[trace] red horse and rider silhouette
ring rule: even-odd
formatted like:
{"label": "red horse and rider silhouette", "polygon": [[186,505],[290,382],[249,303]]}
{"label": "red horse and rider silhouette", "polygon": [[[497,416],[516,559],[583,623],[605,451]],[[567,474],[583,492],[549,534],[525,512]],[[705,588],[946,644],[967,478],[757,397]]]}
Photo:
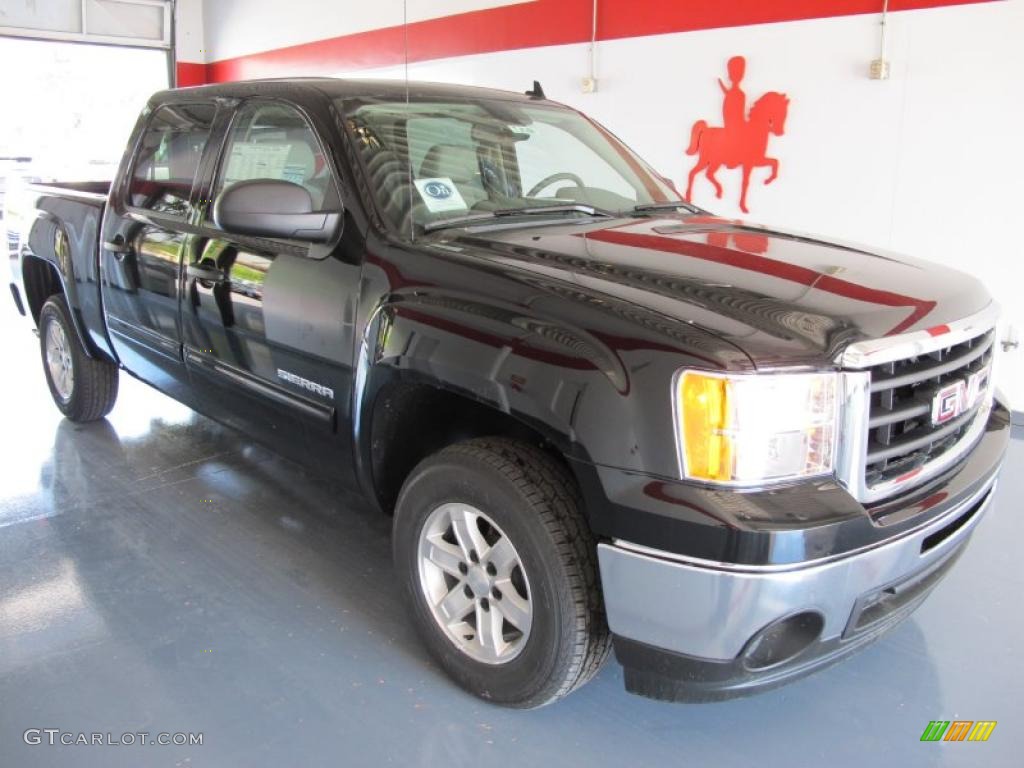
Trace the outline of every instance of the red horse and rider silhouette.
{"label": "red horse and rider silhouette", "polygon": [[686,151],[688,155],[697,155],[697,162],[689,173],[686,199],[690,201],[695,177],[702,171],[715,188],[716,197],[722,198],[723,188],[714,175],[722,165],[729,169],[742,168],[742,183],[739,208],[747,214],[747,194],[751,171],[757,167],[768,167],[772,171],[763,183],[768,184],[778,177],[779,161],[766,155],[769,134],[781,136],[784,132],[789,100],[785,93],[767,92],[756,101],[747,114],[745,93],[740,86],[745,73],[746,62],[743,56],[735,56],[729,59],[727,66],[730,82],[728,86],[719,78],[718,83],[724,94],[722,127],[711,127],[703,120],[699,120],[692,126],[690,144]]}

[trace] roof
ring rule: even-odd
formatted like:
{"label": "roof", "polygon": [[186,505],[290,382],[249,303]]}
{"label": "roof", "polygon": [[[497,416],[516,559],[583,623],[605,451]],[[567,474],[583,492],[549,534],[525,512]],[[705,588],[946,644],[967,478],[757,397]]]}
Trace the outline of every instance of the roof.
{"label": "roof", "polygon": [[183,95],[208,97],[235,98],[264,94],[280,95],[290,89],[318,91],[331,98],[378,97],[388,99],[404,99],[407,92],[413,98],[486,99],[537,103],[545,100],[533,98],[522,93],[471,86],[429,82],[393,80],[349,79],[317,77],[292,77],[241,81],[161,91],[154,95],[150,102],[178,101]]}

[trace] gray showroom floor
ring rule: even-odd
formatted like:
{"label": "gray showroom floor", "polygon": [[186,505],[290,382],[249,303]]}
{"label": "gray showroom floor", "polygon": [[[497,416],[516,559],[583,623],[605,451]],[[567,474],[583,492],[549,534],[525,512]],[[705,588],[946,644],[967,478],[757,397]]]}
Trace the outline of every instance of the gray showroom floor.
{"label": "gray showroom floor", "polygon": [[[611,662],[595,681],[562,703],[534,712],[507,711],[476,700],[450,684],[421,648],[401,607],[390,563],[389,523],[333,487],[124,376],[121,399],[109,420],[82,427],[62,420],[48,399],[33,337],[5,305],[0,308],[0,331],[6,359],[0,383],[5,425],[0,458],[0,766],[131,766],[508,765],[834,766],[1019,765],[1024,750],[1021,573],[1024,440],[1014,440],[997,501],[956,570],[912,619],[857,656],[795,684],[748,699],[712,705],[667,705],[625,695],[618,666]],[[64,732],[202,732],[202,746],[26,746],[22,734],[29,728],[57,728]],[[918,738],[930,719],[998,720],[989,743],[921,743]]]}

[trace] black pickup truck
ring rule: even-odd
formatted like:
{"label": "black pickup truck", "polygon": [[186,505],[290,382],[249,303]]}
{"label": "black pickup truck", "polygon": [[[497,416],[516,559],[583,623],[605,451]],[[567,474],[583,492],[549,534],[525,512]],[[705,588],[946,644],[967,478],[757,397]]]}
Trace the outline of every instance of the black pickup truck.
{"label": "black pickup truck", "polygon": [[613,646],[629,691],[664,699],[713,699],[759,690],[814,670],[856,649],[911,612],[953,565],[990,501],[1009,434],[1009,412],[994,396],[995,307],[975,278],[928,263],[716,217],[696,208],[606,129],[534,88],[525,94],[426,84],[295,78],[158,92],[139,118],[113,185],[30,187],[10,240],[13,301],[38,329],[45,373],[56,405],[76,422],[100,419],[113,408],[121,369],[199,411],[355,488],[394,519],[394,563],[423,641],[453,678],[478,696],[516,707],[540,706],[569,693],[595,675]]}

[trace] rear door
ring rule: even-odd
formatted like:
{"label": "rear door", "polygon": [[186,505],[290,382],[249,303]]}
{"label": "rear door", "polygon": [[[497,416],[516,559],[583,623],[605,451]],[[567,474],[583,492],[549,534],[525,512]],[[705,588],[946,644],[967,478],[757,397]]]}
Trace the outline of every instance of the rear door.
{"label": "rear door", "polygon": [[197,172],[214,124],[216,105],[212,102],[161,105],[152,113],[136,145],[134,157],[106,209],[102,230],[101,257],[104,310],[112,345],[124,366],[151,384],[187,402],[187,376],[184,368],[179,314],[181,262],[189,218],[193,215]]}
{"label": "rear door", "polygon": [[[216,409],[217,417],[243,428],[282,453],[311,462],[329,470],[348,469],[352,463],[348,422],[354,345],[353,330],[362,254],[351,251],[344,236],[337,243],[321,244],[239,235],[221,230],[214,221],[213,205],[204,205],[196,215],[198,234],[185,244],[185,298],[182,305],[183,342],[191,380],[202,400]],[[339,187],[321,141],[307,113],[294,104],[272,99],[251,99],[237,107],[217,164],[203,198],[210,202],[234,183],[252,179],[283,179],[306,187],[316,209],[339,209]]]}

